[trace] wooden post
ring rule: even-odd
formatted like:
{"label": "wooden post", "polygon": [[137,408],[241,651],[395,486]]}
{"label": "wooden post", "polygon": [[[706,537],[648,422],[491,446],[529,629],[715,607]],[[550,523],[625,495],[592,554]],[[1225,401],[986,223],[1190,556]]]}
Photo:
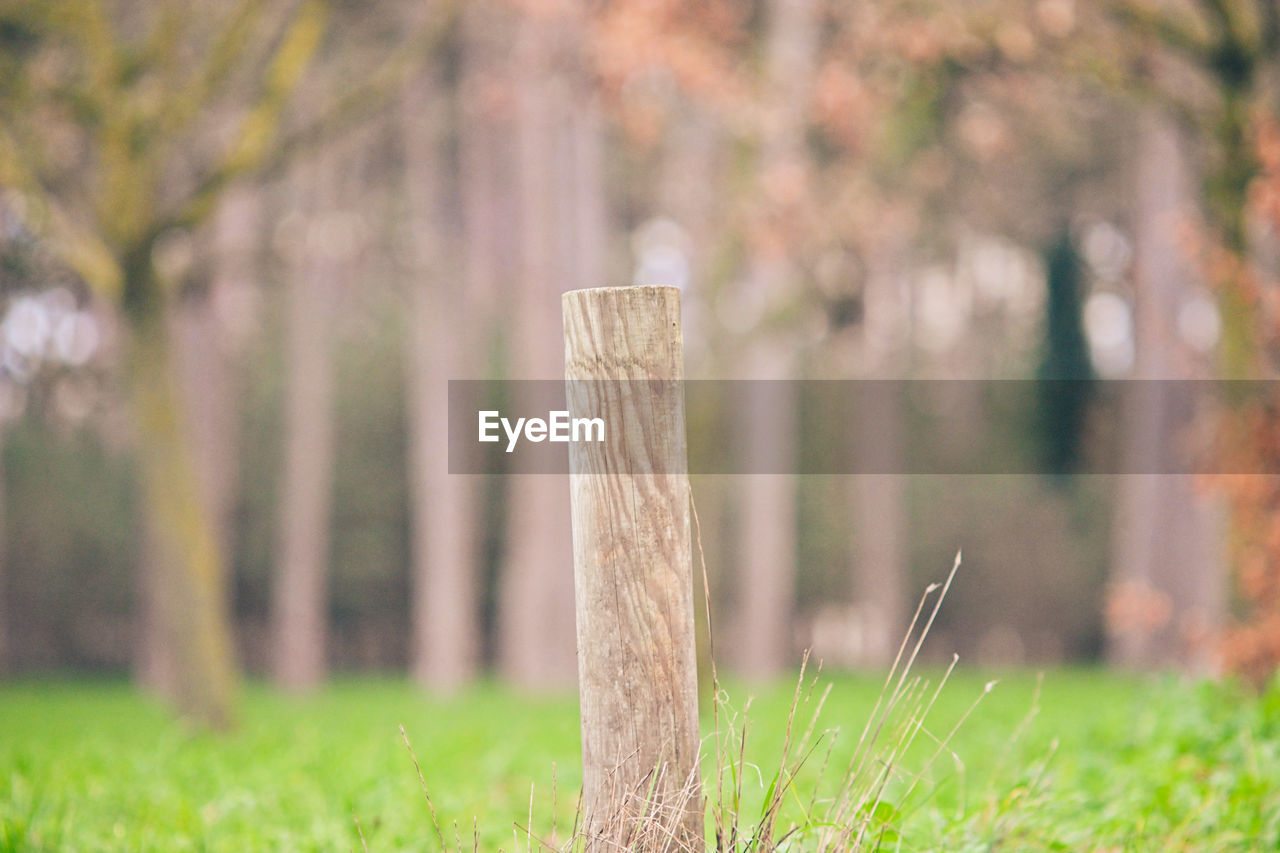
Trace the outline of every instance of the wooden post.
{"label": "wooden post", "polygon": [[[671,287],[628,287],[579,290],[563,294],[569,416],[604,419],[604,442],[574,441],[569,447],[585,811],[590,849],[629,849],[642,837],[662,849],[704,849],[702,802],[698,770],[699,736],[690,529],[679,290]],[[647,818],[643,826],[635,819],[642,811]]]}

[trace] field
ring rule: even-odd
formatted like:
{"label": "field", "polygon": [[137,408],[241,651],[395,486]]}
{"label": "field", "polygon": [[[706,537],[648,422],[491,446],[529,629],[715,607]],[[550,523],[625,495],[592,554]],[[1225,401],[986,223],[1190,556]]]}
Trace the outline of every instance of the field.
{"label": "field", "polygon": [[[17,683],[0,687],[0,851],[390,851],[439,849],[430,807],[398,727],[404,725],[450,848],[486,850],[540,848],[516,827],[532,823],[534,836],[562,842],[573,820],[579,776],[575,696],[530,699],[494,685],[481,685],[451,699],[428,698],[400,680],[343,680],[311,699],[289,699],[257,685],[246,687],[239,730],[226,738],[189,733],[123,682],[77,680]],[[906,850],[1260,850],[1280,847],[1280,689],[1258,698],[1227,685],[1191,685],[1081,670],[1035,672],[954,674],[884,796],[886,823],[866,846]],[[832,686],[814,734],[818,744],[785,801],[781,825],[803,822],[839,778],[881,688],[881,678],[823,675],[797,715],[797,732],[805,727],[825,683]],[[751,694],[739,823],[750,827],[774,778],[795,684],[780,683],[765,689],[725,688],[738,712]],[[937,748],[930,734],[946,734],[979,696],[981,701],[905,803],[903,792]],[[793,849],[804,849],[804,832],[792,836]],[[984,685],[996,677],[1000,682],[983,697]],[[715,778],[710,758],[703,776]]]}

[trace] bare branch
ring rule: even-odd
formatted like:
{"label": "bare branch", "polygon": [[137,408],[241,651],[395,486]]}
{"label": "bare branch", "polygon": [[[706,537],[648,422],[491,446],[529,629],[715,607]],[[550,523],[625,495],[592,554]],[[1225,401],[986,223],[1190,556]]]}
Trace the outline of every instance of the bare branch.
{"label": "bare branch", "polygon": [[179,63],[183,18],[183,10],[172,0],[163,0],[156,15],[156,20],[148,34],[143,52],[147,59],[147,64],[156,68],[167,77],[172,77]]}
{"label": "bare branch", "polygon": [[184,205],[166,220],[165,225],[190,226],[199,222],[207,216],[218,196],[227,185],[249,175],[269,176],[276,174],[299,156],[333,138],[383,107],[395,97],[411,74],[418,69],[425,58],[433,54],[448,33],[456,14],[456,4],[448,3],[441,14],[408,39],[363,80],[351,88],[320,115],[276,144],[260,151],[258,157],[230,157],[204,177]]}
{"label": "bare branch", "polygon": [[301,8],[277,48],[267,69],[265,85],[261,99],[242,121],[240,135],[227,154],[224,168],[240,172],[254,168],[268,153],[277,133],[283,110],[299,84],[317,49],[325,30],[328,15],[326,4],[317,0],[309,0]]}
{"label": "bare branch", "polygon": [[21,150],[6,127],[0,127],[0,185],[20,190],[28,207],[26,224],[41,233],[50,249],[85,281],[91,290],[104,300],[115,301],[122,292],[122,271],[111,249],[95,234],[77,226],[52,195],[43,188],[35,174],[22,159]]}
{"label": "bare branch", "polygon": [[192,225],[206,219],[222,189],[236,179],[259,169],[277,147],[275,143],[284,109],[295,92],[322,38],[327,21],[327,8],[321,0],[308,0],[301,7],[275,50],[267,70],[265,84],[258,102],[241,121],[238,135],[217,166],[201,181],[177,214],[161,218],[160,229],[171,225]]}
{"label": "bare branch", "polygon": [[[213,40],[200,67],[181,85],[176,86],[166,112],[164,127],[171,134],[187,126],[212,99],[216,98],[236,69],[241,67],[248,56],[256,34],[274,30],[274,26],[267,26],[266,13],[272,4],[264,0],[238,0],[228,17],[226,24]],[[294,7],[285,10],[285,20],[297,11]]]}
{"label": "bare branch", "polygon": [[261,171],[270,174],[289,164],[296,157],[346,130],[384,107],[397,96],[411,75],[422,67],[424,60],[433,54],[450,31],[458,6],[450,2],[443,14],[428,24],[393,53],[363,81],[351,89],[317,119],[286,137],[273,156],[265,162]]}
{"label": "bare branch", "polygon": [[[87,74],[82,96],[99,113],[109,110],[119,72],[121,57],[107,11],[102,0],[79,0],[69,9],[62,4],[48,4],[47,8],[41,10],[41,20],[53,33],[59,33],[72,40],[78,51],[85,59]],[[37,10],[45,4],[35,3]]]}

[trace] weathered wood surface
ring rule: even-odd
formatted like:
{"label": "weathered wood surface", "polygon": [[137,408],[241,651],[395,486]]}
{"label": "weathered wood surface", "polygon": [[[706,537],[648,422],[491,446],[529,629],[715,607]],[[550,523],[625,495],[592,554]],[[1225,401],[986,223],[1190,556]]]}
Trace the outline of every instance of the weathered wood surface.
{"label": "weathered wood surface", "polygon": [[570,444],[570,470],[585,802],[591,832],[609,837],[593,846],[603,850],[627,832],[626,816],[636,814],[649,795],[648,814],[670,815],[656,833],[670,832],[673,849],[702,849],[703,825],[698,770],[699,738],[687,457],[682,386],[683,372],[679,290],[668,287],[624,287],[573,291],[563,295],[568,403],[572,417],[603,417],[606,440]]}

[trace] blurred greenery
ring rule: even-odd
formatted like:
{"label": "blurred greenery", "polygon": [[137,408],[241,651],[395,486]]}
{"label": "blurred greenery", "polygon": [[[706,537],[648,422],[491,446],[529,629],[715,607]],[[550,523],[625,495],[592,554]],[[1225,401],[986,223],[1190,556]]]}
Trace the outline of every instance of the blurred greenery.
{"label": "blurred greenery", "polygon": [[87,429],[75,429],[59,434],[35,418],[27,418],[7,428],[4,441],[6,560],[11,567],[6,577],[11,619],[18,619],[21,631],[10,630],[8,640],[15,656],[36,667],[121,668],[132,652],[129,642],[137,548],[135,491],[130,460],[105,448],[97,435]]}

